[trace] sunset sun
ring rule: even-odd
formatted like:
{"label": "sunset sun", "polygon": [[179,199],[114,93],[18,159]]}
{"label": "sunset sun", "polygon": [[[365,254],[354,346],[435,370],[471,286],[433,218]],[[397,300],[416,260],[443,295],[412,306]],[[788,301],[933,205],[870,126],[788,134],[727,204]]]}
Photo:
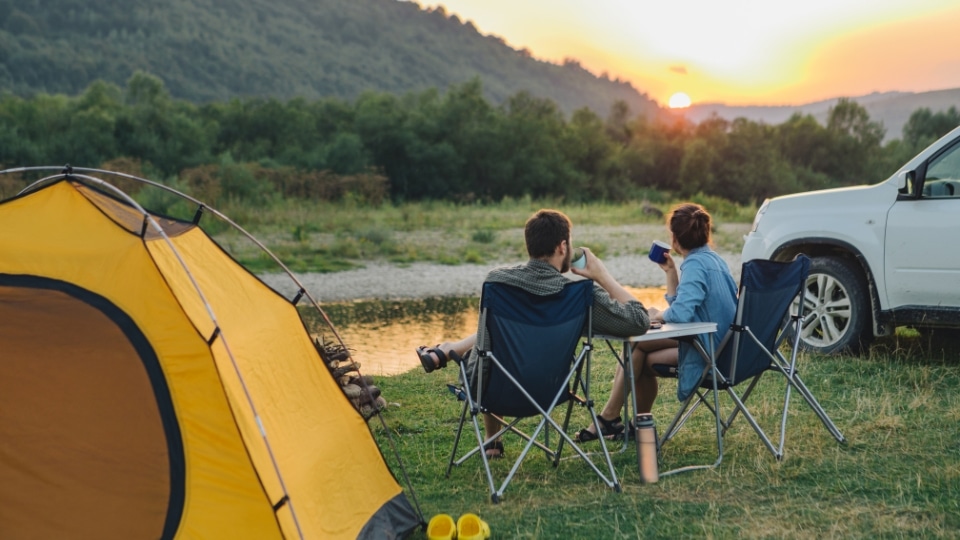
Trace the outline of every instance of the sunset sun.
{"label": "sunset sun", "polygon": [[672,95],[669,99],[668,105],[672,109],[685,108],[691,106],[691,99],[686,93],[682,92],[677,92]]}

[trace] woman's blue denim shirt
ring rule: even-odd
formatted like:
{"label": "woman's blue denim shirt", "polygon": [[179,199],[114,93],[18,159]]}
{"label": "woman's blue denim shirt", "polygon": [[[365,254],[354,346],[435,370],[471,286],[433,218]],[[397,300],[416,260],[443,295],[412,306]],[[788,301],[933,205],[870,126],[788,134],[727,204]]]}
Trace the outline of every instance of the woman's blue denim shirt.
{"label": "woman's blue denim shirt", "polygon": [[[734,319],[737,303],[738,288],[726,262],[707,245],[689,251],[680,266],[679,282],[676,295],[664,295],[669,306],[663,313],[663,321],[677,323],[700,322],[717,322],[717,331],[712,335],[714,352]],[[706,365],[692,345],[681,342],[679,347],[677,399],[684,400],[695,389]]]}

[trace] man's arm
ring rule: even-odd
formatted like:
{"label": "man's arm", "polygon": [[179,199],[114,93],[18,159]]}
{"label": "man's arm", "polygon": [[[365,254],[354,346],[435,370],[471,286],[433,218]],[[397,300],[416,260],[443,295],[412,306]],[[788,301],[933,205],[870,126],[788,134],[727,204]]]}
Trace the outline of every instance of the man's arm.
{"label": "man's arm", "polygon": [[594,330],[599,333],[620,336],[640,335],[646,332],[650,324],[649,316],[646,309],[635,297],[613,278],[603,263],[586,248],[583,249],[587,254],[587,263],[583,269],[571,269],[573,273],[593,280],[596,285],[606,293],[595,292],[594,309]]}
{"label": "man's arm", "polygon": [[614,279],[600,259],[593,255],[589,248],[584,247],[583,249],[586,254],[586,265],[583,269],[571,268],[571,272],[575,274],[592,280],[603,288],[613,299],[623,303],[637,299],[630,293],[618,282]]}

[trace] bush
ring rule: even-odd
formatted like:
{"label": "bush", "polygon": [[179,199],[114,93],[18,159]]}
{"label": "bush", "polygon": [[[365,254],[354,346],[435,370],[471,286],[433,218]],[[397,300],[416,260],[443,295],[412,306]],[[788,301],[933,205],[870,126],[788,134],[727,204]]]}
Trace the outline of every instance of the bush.
{"label": "bush", "polygon": [[284,197],[326,201],[339,201],[348,200],[363,204],[378,206],[386,199],[389,189],[389,183],[386,177],[380,174],[369,172],[352,175],[339,175],[329,171],[300,171],[287,167],[262,171]]}
{"label": "bush", "polygon": [[472,239],[474,242],[486,244],[493,243],[496,238],[496,232],[492,230],[488,229],[484,229],[473,232]]}

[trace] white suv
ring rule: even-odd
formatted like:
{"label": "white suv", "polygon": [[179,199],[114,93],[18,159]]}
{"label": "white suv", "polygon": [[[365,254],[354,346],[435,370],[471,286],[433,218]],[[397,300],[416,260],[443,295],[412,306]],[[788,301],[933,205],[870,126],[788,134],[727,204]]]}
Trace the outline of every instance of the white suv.
{"label": "white suv", "polygon": [[886,181],[875,185],[826,190],[778,197],[764,201],[746,237],[741,260],[760,259],[789,260],[801,251],[812,258],[810,277],[807,281],[801,342],[805,348],[823,353],[845,351],[858,352],[876,336],[890,335],[898,325],[920,328],[960,328],[960,126],[917,155]]}

